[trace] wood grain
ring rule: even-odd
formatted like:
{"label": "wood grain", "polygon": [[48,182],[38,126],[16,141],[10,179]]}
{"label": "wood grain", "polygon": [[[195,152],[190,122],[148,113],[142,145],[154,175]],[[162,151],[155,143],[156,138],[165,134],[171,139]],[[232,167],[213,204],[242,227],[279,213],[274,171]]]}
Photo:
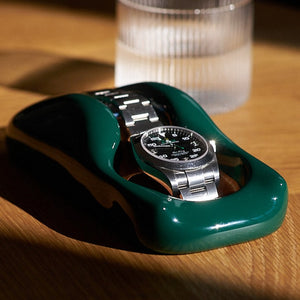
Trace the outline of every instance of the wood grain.
{"label": "wood grain", "polygon": [[300,91],[299,11],[293,8],[272,4],[257,3],[255,37],[253,52],[253,87],[251,97],[245,105],[227,114],[212,116],[222,131],[243,148],[275,169],[287,179],[289,190],[289,205],[285,221],[278,231],[262,239],[211,251],[186,255],[158,255],[150,252],[139,245],[128,219],[118,209],[109,212],[99,206],[87,192],[73,181],[66,173],[47,162],[47,174],[40,169],[34,170],[22,167],[10,159],[5,142],[4,128],[15,113],[26,106],[43,98],[57,94],[113,86],[114,46],[116,27],[114,15],[106,12],[71,9],[61,6],[54,7],[26,2],[2,1],[0,7],[0,299],[300,299],[300,260],[299,256],[300,228]]}

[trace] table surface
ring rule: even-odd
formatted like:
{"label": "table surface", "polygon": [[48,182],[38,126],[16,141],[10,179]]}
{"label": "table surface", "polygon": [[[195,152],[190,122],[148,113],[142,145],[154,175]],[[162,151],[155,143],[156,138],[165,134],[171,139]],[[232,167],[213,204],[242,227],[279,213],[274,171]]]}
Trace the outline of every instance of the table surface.
{"label": "table surface", "polygon": [[54,1],[57,5],[47,6],[44,2],[2,1],[0,5],[0,299],[235,299],[300,299],[300,182],[300,68],[299,9],[264,2],[256,3],[256,20],[253,53],[253,83],[251,96],[245,105],[231,112],[211,117],[223,132],[243,148],[278,171],[287,181],[289,188],[289,202],[286,218],[281,228],[269,236],[245,243],[205,252],[186,255],[161,255],[148,253],[140,248],[130,225],[125,217],[115,218],[98,208],[84,190],[67,182],[65,188],[53,186],[51,178],[43,178],[21,168],[9,159],[4,137],[5,127],[14,114],[26,106],[51,95],[93,89],[110,87],[114,86],[114,44],[116,33],[116,18],[109,8],[87,0],[85,7],[69,6],[70,1]]}

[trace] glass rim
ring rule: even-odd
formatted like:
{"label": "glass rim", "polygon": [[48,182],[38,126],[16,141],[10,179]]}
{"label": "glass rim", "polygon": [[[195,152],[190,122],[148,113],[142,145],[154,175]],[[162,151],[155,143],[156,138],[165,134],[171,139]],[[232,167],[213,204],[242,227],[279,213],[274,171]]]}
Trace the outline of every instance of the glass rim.
{"label": "glass rim", "polygon": [[198,7],[181,9],[182,8],[167,8],[160,6],[154,6],[142,4],[137,1],[125,0],[118,0],[118,2],[123,4],[134,9],[139,10],[146,12],[153,13],[167,14],[176,15],[194,15],[209,14],[213,14],[233,11],[241,7],[246,6],[253,3],[253,0],[241,0],[237,2],[228,4],[221,6],[216,7],[196,8]]}

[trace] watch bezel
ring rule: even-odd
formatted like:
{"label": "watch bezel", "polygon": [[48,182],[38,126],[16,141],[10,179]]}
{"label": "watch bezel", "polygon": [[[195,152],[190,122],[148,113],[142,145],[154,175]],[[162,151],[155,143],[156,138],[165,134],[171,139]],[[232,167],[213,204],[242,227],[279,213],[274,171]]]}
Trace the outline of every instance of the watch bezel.
{"label": "watch bezel", "polygon": [[[142,133],[139,142],[137,143],[139,146],[137,149],[139,153],[140,158],[151,165],[155,167],[178,170],[188,170],[200,167],[201,166],[205,167],[205,165],[212,161],[214,156],[214,152],[213,148],[209,142],[201,135],[195,131],[185,127],[168,125],[169,126],[162,126],[154,127]],[[204,142],[206,149],[204,153],[200,156],[196,158],[185,161],[180,161],[167,159],[158,157],[153,154],[144,146],[143,141],[152,131],[161,129],[162,128],[173,128],[183,130],[193,134]]]}

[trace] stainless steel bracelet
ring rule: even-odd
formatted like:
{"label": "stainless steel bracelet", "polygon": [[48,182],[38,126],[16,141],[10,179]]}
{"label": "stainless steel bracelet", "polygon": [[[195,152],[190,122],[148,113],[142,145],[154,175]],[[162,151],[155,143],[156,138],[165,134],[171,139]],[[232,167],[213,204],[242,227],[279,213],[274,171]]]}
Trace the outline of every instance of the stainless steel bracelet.
{"label": "stainless steel bracelet", "polygon": [[[138,94],[119,90],[101,90],[101,91],[92,92],[95,97],[103,96],[109,98],[111,103],[116,107],[121,114],[131,136],[141,134],[149,129],[163,125],[158,116],[150,100],[143,96]],[[214,199],[218,197],[216,183],[219,179],[219,174],[216,160],[213,164],[204,166],[204,167],[191,170],[187,170],[183,171],[159,168],[168,178],[172,187],[173,192],[175,197],[181,195],[184,200],[190,200],[197,201]]]}
{"label": "stainless steel bracelet", "polygon": [[191,170],[170,172],[166,171],[165,173],[167,174],[173,188],[173,192],[177,193],[176,190],[181,194],[183,199],[188,200],[192,200],[197,201],[214,199],[218,197],[218,193],[216,183],[219,179],[219,173],[218,169],[216,165],[208,165],[204,167]]}
{"label": "stainless steel bracelet", "polygon": [[121,113],[126,126],[128,129],[131,136],[133,135],[140,134],[151,128],[160,126],[164,125],[160,121],[158,116],[149,99],[143,96],[138,94],[115,90],[106,90],[102,91],[93,92],[95,96],[103,96],[107,97],[111,99],[112,103],[116,105]]}

